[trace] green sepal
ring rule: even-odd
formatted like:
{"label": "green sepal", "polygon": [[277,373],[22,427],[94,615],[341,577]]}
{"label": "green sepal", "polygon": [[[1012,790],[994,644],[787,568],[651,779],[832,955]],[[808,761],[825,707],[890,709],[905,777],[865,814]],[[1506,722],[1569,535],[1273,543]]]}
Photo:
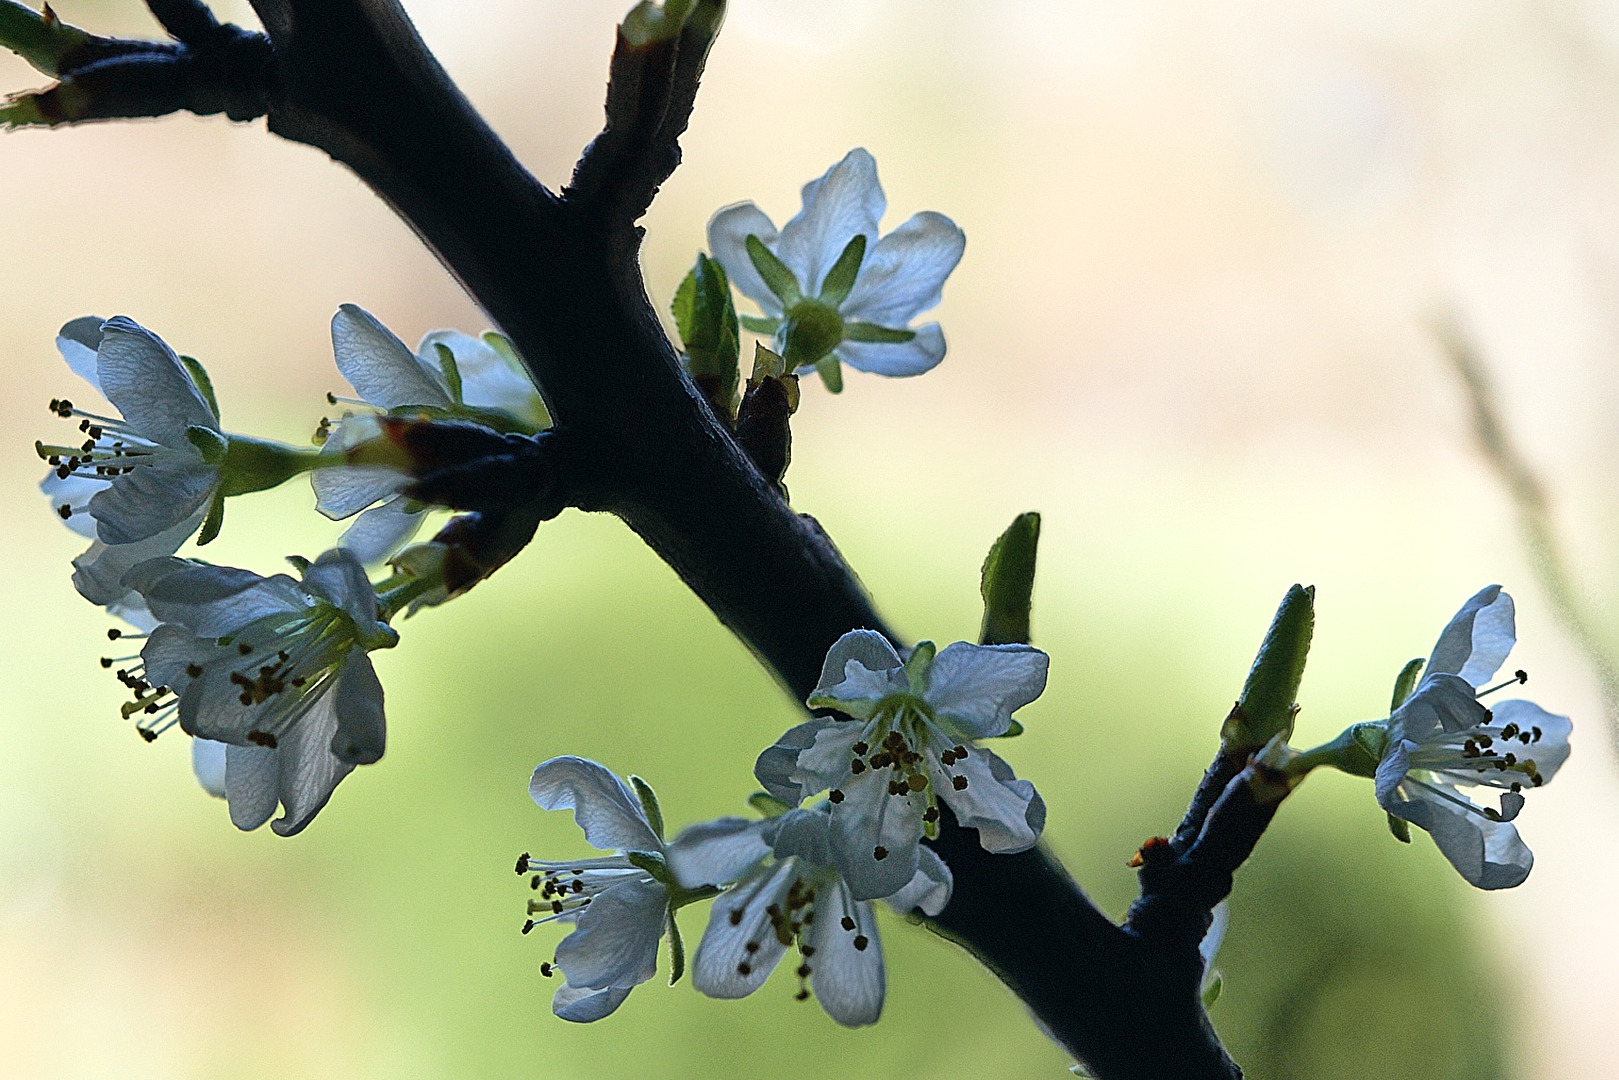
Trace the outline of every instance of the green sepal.
{"label": "green sepal", "polygon": [[656,794],[650,785],[639,776],[631,775],[629,780],[637,795],[649,824],[660,840],[664,839],[664,821]]}
{"label": "green sepal", "polygon": [[919,697],[923,695],[927,686],[927,674],[937,653],[937,648],[934,642],[925,640],[918,642],[905,662],[905,671],[911,692]]}
{"label": "green sepal", "polygon": [[1206,980],[1202,992],[1202,1005],[1205,1010],[1213,1006],[1220,996],[1223,988],[1223,974],[1218,971],[1213,971]]}
{"label": "green sepal", "polygon": [[442,342],[436,342],[435,347],[440,363],[441,368],[451,400],[459,407],[463,402],[463,383],[457,362],[452,349]]}
{"label": "green sepal", "polygon": [[672,906],[667,914],[669,939],[670,963],[670,972],[669,985],[674,986],[679,982],[685,971],[686,962],[684,944]]}
{"label": "green sepal", "polygon": [[739,315],[739,321],[740,325],[751,332],[766,335],[774,335],[780,327],[782,321],[778,318],[763,316]]}
{"label": "green sepal", "polygon": [[217,423],[221,416],[216,394],[210,377],[202,363],[191,356],[181,355],[178,358],[186,370],[195,386],[210,408]]}
{"label": "green sepal", "polygon": [[901,344],[912,341],[916,336],[916,332],[908,329],[898,329],[883,327],[876,324],[857,321],[846,321],[843,328],[844,340],[856,342]]}
{"label": "green sepal", "polygon": [[628,13],[620,27],[620,31],[624,38],[631,46],[640,47],[656,42],[673,40],[682,30],[696,0],[668,0],[661,6],[648,0],[643,0]]}
{"label": "green sepal", "polygon": [[735,415],[740,380],[739,359],[740,352],[739,323],[728,278],[720,264],[700,253],[693,268],[682,281],[672,302],[672,310],[684,348],[683,362],[687,371],[717,407],[722,406],[727,416]]}
{"label": "green sepal", "polygon": [[815,365],[816,370],[829,392],[833,394],[840,394],[844,387],[841,363],[837,357],[829,354],[821,358]]}
{"label": "green sepal", "polygon": [[774,253],[770,251],[756,235],[750,234],[745,239],[745,247],[751,261],[767,286],[782,304],[784,308],[791,307],[802,299],[798,282],[794,274]]}
{"label": "green sepal", "polygon": [[1396,840],[1407,844],[1411,843],[1410,827],[1408,822],[1391,814],[1387,814],[1387,821],[1390,832]]}
{"label": "green sepal", "polygon": [[[222,459],[218,462],[221,474],[220,491],[226,497],[271,489],[324,463],[322,452],[246,436],[233,435],[228,437]],[[188,429],[188,436],[196,440],[192,433],[200,429]]]}
{"label": "green sepal", "polygon": [[992,545],[982,566],[980,591],[984,606],[979,642],[986,645],[1026,644],[1031,640],[1030,621],[1041,518],[1037,512],[1028,512],[1018,516]]}
{"label": "green sepal", "polygon": [[206,464],[220,467],[228,455],[229,439],[214,429],[200,425],[189,425],[186,430],[187,441],[197,450]]}
{"label": "green sepal", "polygon": [[54,77],[60,75],[60,62],[67,54],[92,42],[94,38],[89,33],[63,22],[51,11],[39,12],[12,0],[0,0],[0,45],[19,55],[39,72]]}
{"label": "green sepal", "polygon": [[216,492],[204,521],[197,539],[198,547],[208,544],[218,536],[222,528],[226,500],[223,492]]}
{"label": "green sepal", "polygon": [[750,795],[747,800],[748,804],[763,817],[769,819],[779,817],[793,809],[791,805],[763,791],[759,791]]}
{"label": "green sepal", "polygon": [[625,851],[625,858],[633,865],[649,874],[657,881],[667,886],[675,884],[672,873],[664,856],[660,852],[637,851]]}
{"label": "green sepal", "polygon": [[1398,675],[1392,692],[1390,708],[1391,713],[1400,708],[1416,689],[1426,662],[1424,658],[1417,658],[1408,662]]}
{"label": "green sepal", "polygon": [[864,234],[856,234],[847,244],[824,278],[818,299],[823,303],[835,308],[845,300],[854,286],[866,252],[867,240]]}
{"label": "green sepal", "polygon": [[1010,738],[1021,736],[1025,731],[1025,727],[1016,719],[1014,718],[1009,721],[1009,725],[1007,730],[994,738]]}
{"label": "green sepal", "polygon": [[1222,743],[1227,750],[1254,752],[1278,734],[1290,735],[1296,711],[1296,697],[1305,667],[1313,631],[1314,587],[1294,585],[1285,596],[1261,645],[1236,705],[1226,719],[1221,732]]}

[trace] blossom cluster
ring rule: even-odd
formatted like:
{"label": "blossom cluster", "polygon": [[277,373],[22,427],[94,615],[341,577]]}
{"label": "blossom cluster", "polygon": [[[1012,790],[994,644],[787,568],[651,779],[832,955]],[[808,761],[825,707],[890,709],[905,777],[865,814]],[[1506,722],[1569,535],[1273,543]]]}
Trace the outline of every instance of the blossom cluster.
{"label": "blossom cluster", "polygon": [[[50,401],[51,413],[76,425],[75,436],[59,445],[35,444],[50,469],[40,486],[56,515],[91,543],[73,562],[76,591],[131,627],[109,630],[112,641],[139,643],[138,652],[101,659],[130,694],[121,711],[148,742],[176,726],[193,738],[193,769],[205,790],[228,801],[231,821],[248,831],[282,813],[271,828],[285,836],[305,828],[354,766],[378,761],[386,747],[383,690],[368,654],[398,644],[395,616],[448,595],[430,544],[406,548],[431,508],[409,497],[413,466],[389,425],[451,421],[501,432],[537,432],[549,424],[540,394],[503,338],[437,331],[412,352],[364,310],[346,304],[332,320],[336,365],[360,396],[339,400],[355,408],[320,422],[312,447],[297,447],[225,431],[212,382],[201,362],[178,354],[155,334],[126,317],[74,319],[62,328],[56,343],[69,368],[108,404],[87,409],[64,397]],[[332,519],[355,518],[334,547],[313,560],[291,559],[300,576],[264,575],[176,555],[189,540],[209,544],[221,531],[227,497],[268,489],[307,472],[313,481],[317,509]],[[393,572],[374,584],[365,568],[387,562]]]}
{"label": "blossom cluster", "polygon": [[[399,644],[395,619],[460,594],[478,575],[451,577],[451,550],[478,515],[452,523],[427,543],[411,543],[436,508],[424,495],[424,431],[542,440],[552,418],[528,369],[501,335],[432,331],[412,350],[364,309],[344,304],[331,321],[334,362],[357,396],[327,398],[341,413],[322,418],[308,447],[227,432],[208,372],[127,317],[74,319],[56,339],[65,362],[108,404],[88,410],[64,398],[49,404],[78,434],[37,450],[51,468],[41,486],[57,516],[91,543],[73,562],[75,589],[132,628],[109,631],[113,641],[141,642],[136,653],[101,660],[130,694],[122,713],[148,742],[176,726],[192,739],[194,772],[204,788],[227,801],[234,825],[290,835],[308,826],[354,767],[379,761],[387,746],[383,689],[370,654]],[[887,982],[874,905],[936,917],[952,898],[952,870],[929,843],[951,821],[991,854],[1026,852],[1041,840],[1047,810],[1035,787],[985,744],[1023,731],[1016,714],[1044,692],[1050,658],[1026,642],[1032,546],[1022,578],[1022,631],[971,642],[903,648],[874,630],[854,627],[830,644],[804,720],[757,754],[755,815],[693,823],[669,840],[652,786],[580,757],[556,756],[534,768],[528,793],[545,810],[570,810],[596,856],[517,861],[532,891],[523,933],[556,921],[572,928],[540,971],[561,978],[552,1006],[562,1019],[586,1023],[610,1015],[655,972],[667,938],[674,981],[687,967],[677,912],[711,900],[707,925],[690,963],[693,985],[712,998],[742,998],[759,988],[790,953],[800,1000],[814,996],[833,1020],[854,1027],[878,1020]],[[938,323],[912,324],[934,306],[965,248],[964,233],[945,216],[927,211],[880,235],[886,204],[871,155],[857,148],[803,190],[803,209],[780,229],[751,202],[722,208],[709,223],[708,246],[674,304],[689,375],[766,477],[780,484],[799,373],[816,371],[834,393],[843,387],[842,366],[887,376],[919,375],[942,361],[946,343]],[[1331,744],[1301,754],[1286,745],[1292,720],[1253,757],[1291,784],[1322,764],[1367,778],[1397,837],[1422,828],[1467,881],[1486,890],[1522,883],[1533,861],[1514,824],[1527,792],[1551,779],[1569,754],[1570,721],[1524,700],[1484,701],[1525,674],[1488,687],[1515,642],[1512,598],[1490,585],[1457,612],[1426,661],[1407,666],[1386,718],[1355,725]],[[178,554],[221,534],[227,500],[307,474],[321,515],[351,522],[330,550],[270,577]],[[738,327],[769,339],[739,406]],[[1202,951],[1207,969],[1226,919],[1222,905]],[[756,302],[760,316],[736,316],[731,289]]]}

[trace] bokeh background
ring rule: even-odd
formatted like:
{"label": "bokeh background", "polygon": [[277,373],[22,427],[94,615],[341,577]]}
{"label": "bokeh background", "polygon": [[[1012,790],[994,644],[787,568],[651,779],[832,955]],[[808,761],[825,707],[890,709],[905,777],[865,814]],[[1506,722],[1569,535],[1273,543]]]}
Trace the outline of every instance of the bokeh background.
{"label": "bokeh background", "polygon": [[[1521,664],[1537,701],[1576,717],[1576,755],[1520,820],[1539,864],[1511,894],[1473,894],[1426,841],[1394,843],[1364,781],[1322,774],[1294,796],[1239,878],[1214,1021],[1253,1077],[1609,1078],[1619,965],[1614,835],[1619,788],[1595,682],[1537,586],[1506,496],[1474,448],[1464,399],[1430,332],[1436,313],[1457,319],[1478,342],[1512,431],[1545,479],[1576,578],[1601,620],[1618,578],[1613,465],[1619,446],[1619,6],[1605,0],[821,0],[736,0],[685,142],[686,160],[647,219],[646,279],[664,305],[721,203],[752,197],[780,221],[797,209],[797,188],[857,144],[876,153],[897,222],[921,208],[949,212],[971,240],[940,311],[952,352],[925,380],[853,378],[839,399],[807,384],[789,480],[796,506],[823,521],[902,633],[953,641],[976,631],[978,561],[1015,512],[1045,513],[1035,633],[1054,659],[1051,685],[1005,753],[1051,805],[1047,839],[1101,904],[1120,915],[1133,894],[1130,852],[1177,820],[1278,598],[1296,580],[1318,586],[1318,629],[1298,731],[1310,743],[1384,711],[1393,676],[1478,586],[1500,580],[1518,596]],[[739,810],[754,755],[794,719],[793,705],[662,565],[613,519],[564,514],[490,584],[405,624],[403,645],[379,658],[391,715],[387,759],[355,773],[305,835],[240,834],[191,780],[183,737],[145,746],[117,717],[118,687],[98,666],[108,622],[71,592],[66,562],[79,548],[38,497],[32,440],[56,431],[44,402],[74,386],[50,342],[67,317],[127,312],[211,366],[230,428],[301,441],[338,389],[325,326],[338,302],[361,303],[405,336],[485,322],[401,224],[342,169],[255,126],[180,118],[0,138],[0,313],[9,385],[0,405],[0,519],[7,555],[0,643],[0,1075],[32,1078],[1062,1076],[1067,1064],[998,984],[952,947],[891,918],[888,1013],[877,1028],[848,1033],[792,998],[790,975],[738,1004],[649,983],[611,1020],[581,1029],[554,1019],[538,968],[556,937],[518,935],[528,891],[509,869],[518,851],[581,851],[569,821],[534,809],[523,785],[533,763],[567,751],[649,777],[676,823]],[[597,125],[608,49],[627,0],[414,0],[407,6],[446,64],[539,176],[559,184]],[[299,485],[234,502],[211,558],[270,572],[287,553],[315,554],[337,535]],[[102,32],[151,33],[135,0],[61,0],[62,16]],[[37,87],[43,79],[8,57],[0,87]]]}

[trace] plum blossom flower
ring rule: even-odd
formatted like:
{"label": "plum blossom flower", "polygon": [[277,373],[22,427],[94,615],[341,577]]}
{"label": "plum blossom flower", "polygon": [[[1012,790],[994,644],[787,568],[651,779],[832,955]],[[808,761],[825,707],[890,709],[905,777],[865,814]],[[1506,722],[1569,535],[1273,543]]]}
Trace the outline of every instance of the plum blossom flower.
{"label": "plum blossom flower", "polygon": [[[1434,648],[1421,684],[1386,722],[1386,741],[1375,774],[1376,798],[1391,817],[1428,831],[1446,858],[1469,883],[1484,890],[1520,885],[1530,872],[1534,859],[1512,822],[1524,804],[1523,792],[1548,782],[1568,757],[1571,722],[1530,702],[1514,699],[1487,708],[1479,698],[1527,677],[1521,671],[1500,686],[1484,689],[1515,643],[1514,608],[1510,596],[1493,584],[1471,598],[1445,628]],[[1476,802],[1461,789],[1499,788],[1499,809]]]}
{"label": "plum blossom flower", "polygon": [[858,629],[842,636],[829,651],[818,686],[807,701],[811,708],[837,710],[837,715],[815,718],[793,728],[758,758],[754,773],[771,795],[792,806],[818,791],[827,790],[831,808],[830,858],[858,901],[892,896],[912,881],[919,868],[919,840],[939,819],[937,802],[943,799],[963,826],[978,830],[982,847],[997,854],[1024,851],[1039,841],[1046,809],[1031,783],[1016,779],[1010,766],[976,741],[1007,734],[1012,728],[1014,711],[1037,698],[1044,688],[1049,660],[1045,653],[1026,645],[979,646],[959,641],[936,653],[931,642],[919,644],[906,661],[879,633]]}
{"label": "plum blossom flower", "polygon": [[833,391],[841,388],[840,362],[880,376],[905,376],[923,373],[939,363],[947,350],[943,333],[937,322],[911,327],[913,318],[941,303],[943,284],[963,256],[964,232],[943,214],[922,211],[880,239],[877,228],[887,206],[873,157],[859,147],[803,189],[803,208],[778,232],[770,218],[751,202],[736,203],[717,212],[708,225],[709,248],[737,288],[760,306],[766,317],[742,319],[748,329],[776,335],[776,348],[794,369],[817,367]]}
{"label": "plum blossom flower", "polygon": [[300,562],[301,581],[286,575],[265,576],[166,556],[137,566],[125,579],[159,621],[133,665],[116,672],[133,696],[123,715],[139,717],[137,728],[149,741],[176,724],[196,738],[224,744],[222,776],[218,749],[194,743],[194,766],[203,785],[228,799],[232,822],[244,831],[260,827],[281,805],[284,815],[271,824],[277,834],[290,836],[304,828],[327,802],[336,786],[357,765],[378,761],[386,747],[383,691],[367,652],[397,644],[398,636],[382,619],[374,589],[353,554],[337,548],[311,563]]}
{"label": "plum blossom flower", "polygon": [[[351,403],[394,415],[414,415],[476,423],[500,432],[535,433],[551,425],[542,397],[503,338],[491,332],[480,339],[450,329],[427,333],[414,354],[371,314],[354,305],[343,305],[331,321],[336,367],[360,396]],[[338,541],[367,564],[381,561],[407,543],[421,525],[426,507],[399,493],[412,479],[402,470],[386,464],[334,464],[380,434],[372,411],[323,422],[316,438],[324,443],[329,465],[311,474],[320,512],[335,520],[360,515]]]}
{"label": "plum blossom flower", "polygon": [[[522,854],[515,869],[528,876],[538,897],[531,901],[523,932],[556,920],[576,927],[557,947],[554,960],[540,965],[547,978],[560,971],[565,979],[553,998],[553,1011],[561,1019],[583,1023],[602,1019],[616,1010],[634,988],[655,975],[659,945],[666,931],[673,937],[678,979],[683,958],[674,913],[684,903],[714,895],[718,888],[705,882],[733,880],[769,851],[750,829],[754,823],[729,818],[687,829],[669,845],[664,843],[661,813],[651,789],[634,777],[635,790],[595,761],[564,755],[539,764],[531,776],[529,791],[536,804],[547,810],[571,809],[588,843],[608,855],[569,861],[543,861]],[[692,877],[687,885],[670,868],[680,864]]]}
{"label": "plum blossom flower", "polygon": [[[777,818],[751,824],[751,834],[762,840],[760,857],[712,907],[709,924],[693,959],[693,983],[706,996],[738,999],[760,988],[790,948],[798,952],[799,1001],[809,998],[811,988],[827,1014],[843,1026],[865,1026],[879,1019],[885,995],[885,969],[871,900],[856,900],[832,863],[832,815],[826,803],[812,809],[793,809]],[[931,849],[921,848],[918,869],[909,884],[886,900],[902,913],[918,909],[936,916],[948,901],[953,880],[943,861]],[[677,856],[673,863],[677,876],[694,877]]]}
{"label": "plum blossom flower", "polygon": [[120,583],[124,573],[142,561],[172,554],[202,526],[221,483],[220,454],[204,454],[226,443],[200,366],[187,366],[159,337],[123,316],[107,320],[87,316],[65,324],[56,341],[66,364],[112,404],[118,417],[87,411],[62,398],[51,401],[51,410],[62,418],[77,419],[82,445],[37,447],[52,467],[40,487],[69,528],[92,540],[91,548],[74,560],[74,585],[91,602],[115,608],[134,602]]}

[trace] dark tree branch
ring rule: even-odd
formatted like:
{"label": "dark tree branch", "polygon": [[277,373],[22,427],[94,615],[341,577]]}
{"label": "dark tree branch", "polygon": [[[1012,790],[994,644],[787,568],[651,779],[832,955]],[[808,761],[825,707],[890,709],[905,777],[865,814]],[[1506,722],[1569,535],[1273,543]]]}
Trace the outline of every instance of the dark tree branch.
{"label": "dark tree branch", "polygon": [[[544,469],[513,468],[504,480],[529,485],[511,504],[460,518],[436,538],[476,581],[526,543],[559,484],[573,506],[616,513],[654,549],[801,701],[815,685],[826,650],[850,628],[887,630],[853,572],[815,521],[794,513],[685,376],[644,289],[637,262],[640,215],[674,167],[709,45],[723,13],[722,0],[698,0],[677,36],[621,33],[612,66],[606,130],[589,146],[565,195],[559,198],[526,171],[451,82],[394,0],[252,0],[269,37],[246,37],[263,61],[250,82],[273,133],[322,149],[355,172],[401,215],[512,341],[536,377],[567,449],[564,483]],[[1199,793],[1172,866],[1143,868],[1144,895],[1129,930],[1113,925],[1043,849],[1012,856],[990,855],[946,813],[935,845],[954,871],[955,897],[932,926],[973,953],[1019,994],[1054,1038],[1105,1078],[1225,1080],[1240,1076],[1208,1024],[1199,1000],[1198,926],[1269,817],[1244,802],[1241,763],[1216,762]],[[181,43],[152,49],[199,56],[210,32],[195,3],[168,0],[152,6]],[[187,97],[157,94],[143,115],[191,106]]]}

